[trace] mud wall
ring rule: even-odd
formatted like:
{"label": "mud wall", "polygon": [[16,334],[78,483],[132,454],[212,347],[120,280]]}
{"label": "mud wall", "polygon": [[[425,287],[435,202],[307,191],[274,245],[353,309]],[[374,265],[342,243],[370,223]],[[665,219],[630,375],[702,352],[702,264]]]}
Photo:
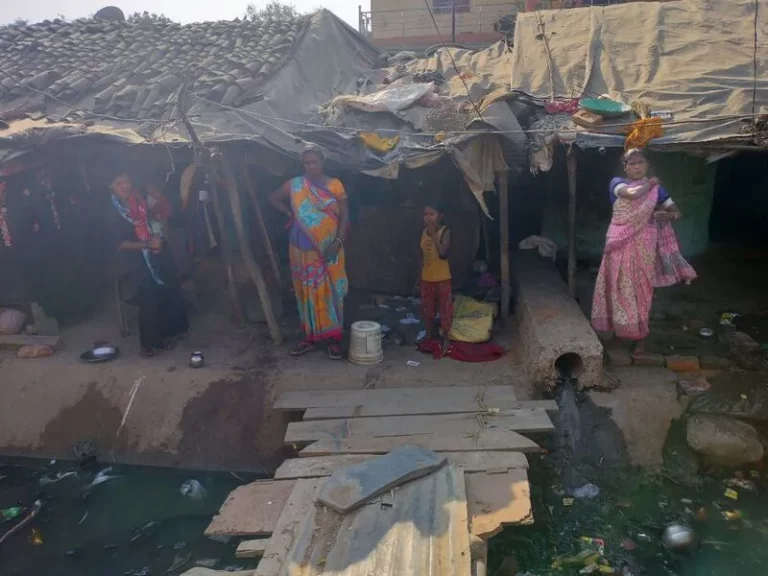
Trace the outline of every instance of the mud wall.
{"label": "mud wall", "polygon": [[[649,157],[652,173],[658,176],[685,216],[675,227],[682,251],[687,256],[694,256],[703,252],[709,244],[709,222],[715,187],[716,164],[707,164],[705,159],[678,152],[666,153],[651,153]],[[611,217],[611,209],[608,199],[608,184],[613,177],[622,173],[619,153],[613,150],[602,156],[595,151],[587,151],[579,154],[577,226],[577,252],[580,259],[599,260],[602,254],[606,231]],[[546,197],[542,227],[542,234],[556,242],[561,249],[567,248],[568,214],[567,182],[563,175],[556,174],[544,191]],[[564,166],[556,166],[553,171],[564,171]]]}

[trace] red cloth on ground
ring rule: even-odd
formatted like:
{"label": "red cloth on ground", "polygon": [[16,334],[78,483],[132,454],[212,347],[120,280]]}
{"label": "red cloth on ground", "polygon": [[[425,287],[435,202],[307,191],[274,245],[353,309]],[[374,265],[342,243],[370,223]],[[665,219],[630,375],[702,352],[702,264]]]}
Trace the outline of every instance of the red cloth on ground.
{"label": "red cloth on ground", "polygon": [[450,347],[444,354],[440,342],[434,339],[427,339],[418,344],[418,350],[424,353],[432,354],[434,359],[439,359],[444,356],[447,356],[463,362],[487,362],[494,361],[500,358],[504,355],[504,349],[497,345],[490,343],[469,343],[452,341]]}

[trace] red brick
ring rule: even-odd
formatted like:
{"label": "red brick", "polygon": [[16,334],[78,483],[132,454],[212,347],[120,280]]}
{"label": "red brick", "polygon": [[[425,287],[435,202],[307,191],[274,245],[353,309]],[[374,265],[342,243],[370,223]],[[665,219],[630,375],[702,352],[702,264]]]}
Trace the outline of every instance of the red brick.
{"label": "red brick", "polygon": [[693,372],[701,370],[698,357],[694,356],[685,356],[675,355],[666,357],[666,367],[670,370],[677,372]]}

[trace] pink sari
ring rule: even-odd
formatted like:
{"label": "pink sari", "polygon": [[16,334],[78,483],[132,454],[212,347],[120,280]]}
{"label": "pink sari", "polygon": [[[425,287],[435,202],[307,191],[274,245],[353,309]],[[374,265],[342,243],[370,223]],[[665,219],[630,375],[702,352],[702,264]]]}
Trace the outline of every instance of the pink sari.
{"label": "pink sari", "polygon": [[675,234],[670,222],[656,223],[652,219],[658,203],[659,190],[656,186],[643,197],[638,199],[617,198],[613,207],[613,216],[607,233],[605,249],[595,288],[592,310],[592,326],[597,331],[615,333],[617,337],[634,340],[643,340],[649,334],[649,320],[654,287],[670,286],[678,282],[693,280],[697,274],[681,255]]}

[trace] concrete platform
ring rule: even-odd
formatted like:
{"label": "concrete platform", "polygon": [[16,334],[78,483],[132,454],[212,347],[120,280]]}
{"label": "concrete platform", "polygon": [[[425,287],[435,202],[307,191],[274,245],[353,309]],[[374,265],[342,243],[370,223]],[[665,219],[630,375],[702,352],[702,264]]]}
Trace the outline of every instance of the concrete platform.
{"label": "concrete platform", "polygon": [[578,376],[581,386],[589,388],[604,386],[603,366],[603,347],[578,305],[571,296],[565,283],[551,261],[545,259],[533,252],[521,252],[515,260],[515,274],[517,282],[517,295],[516,310],[521,340],[523,365],[534,387],[545,389],[553,387],[557,377],[557,365],[568,367]]}
{"label": "concrete platform", "polygon": [[[518,359],[514,334],[499,334],[497,340],[509,353],[496,362],[484,364],[461,363],[450,359],[436,360],[407,346],[386,346],[384,362],[375,366],[357,366],[345,361],[331,361],[321,350],[295,359],[288,354],[293,342],[275,348],[262,325],[239,330],[223,315],[195,316],[189,335],[176,348],[149,359],[139,358],[137,335],[121,338],[112,315],[107,315],[61,331],[61,343],[53,357],[19,360],[13,351],[0,350],[0,454],[54,458],[73,458],[72,445],[87,439],[97,446],[101,459],[125,463],[193,468],[270,472],[286,457],[283,440],[288,422],[300,416],[271,409],[274,397],[285,391],[306,390],[495,385],[513,386],[518,400],[529,400],[533,394]],[[78,356],[97,340],[108,340],[120,347],[120,358],[104,364],[85,364]],[[191,351],[204,351],[206,367],[194,370],[187,365]],[[418,367],[408,366],[408,361],[418,361]],[[286,326],[286,336],[294,336]]]}

